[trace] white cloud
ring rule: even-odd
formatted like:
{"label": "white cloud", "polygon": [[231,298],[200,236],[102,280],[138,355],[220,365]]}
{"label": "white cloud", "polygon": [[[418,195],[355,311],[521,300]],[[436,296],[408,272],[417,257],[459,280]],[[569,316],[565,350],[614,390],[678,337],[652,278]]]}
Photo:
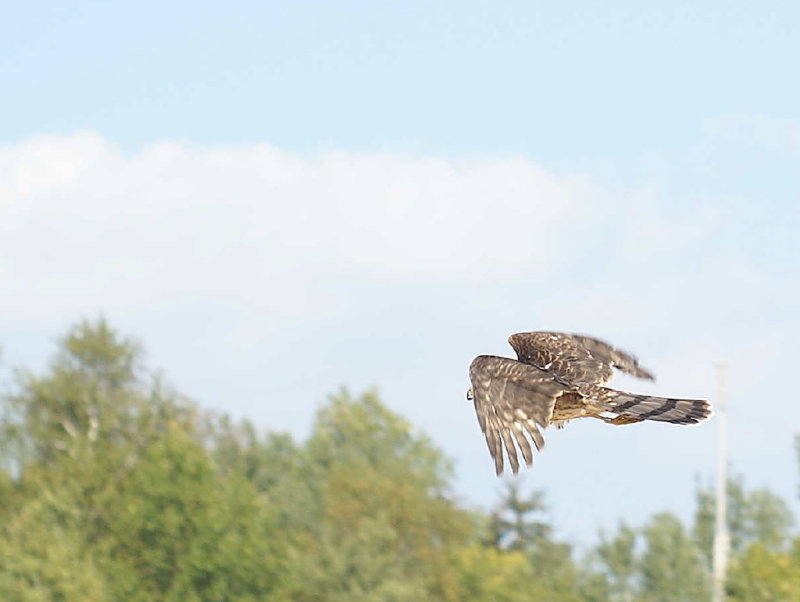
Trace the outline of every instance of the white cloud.
{"label": "white cloud", "polygon": [[97,134],[86,133],[63,137],[42,137],[0,150],[0,217],[4,262],[3,283],[6,293],[40,300],[25,304],[31,315],[60,308],[132,306],[194,295],[235,296],[289,312],[311,303],[304,288],[320,274],[358,275],[387,280],[441,280],[479,284],[487,279],[515,277],[549,270],[566,245],[558,235],[591,193],[583,185],[555,176],[527,161],[480,159],[456,161],[334,152],[306,158],[286,154],[266,145],[205,149],[169,143],[156,144],[128,157]]}

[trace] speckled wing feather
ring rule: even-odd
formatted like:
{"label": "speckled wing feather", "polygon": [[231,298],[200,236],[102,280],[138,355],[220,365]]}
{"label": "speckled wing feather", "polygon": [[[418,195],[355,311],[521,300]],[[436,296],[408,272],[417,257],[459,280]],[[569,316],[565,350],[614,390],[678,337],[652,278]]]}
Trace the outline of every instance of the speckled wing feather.
{"label": "speckled wing feather", "polygon": [[635,376],[653,380],[652,374],[639,366],[637,358],[598,339],[582,335],[554,332],[528,332],[514,334],[509,337],[509,342],[517,354],[519,361],[548,370],[565,383],[573,385],[584,384],[602,384],[607,382],[613,377],[613,367]]}
{"label": "speckled wing feather", "polygon": [[544,439],[539,429],[547,426],[552,413],[556,397],[569,388],[545,370],[507,358],[486,355],[476,357],[470,366],[469,372],[475,408],[479,423],[494,461],[497,475],[502,473],[504,465],[503,451],[504,447],[513,472],[519,471],[518,447],[527,465],[532,465],[533,455],[528,436],[538,451],[544,447]]}
{"label": "speckled wing feather", "polygon": [[654,375],[639,365],[638,358],[631,354],[613,346],[601,340],[584,335],[572,334],[571,337],[585,349],[586,349],[593,358],[621,371],[636,377],[649,380],[655,380]]}

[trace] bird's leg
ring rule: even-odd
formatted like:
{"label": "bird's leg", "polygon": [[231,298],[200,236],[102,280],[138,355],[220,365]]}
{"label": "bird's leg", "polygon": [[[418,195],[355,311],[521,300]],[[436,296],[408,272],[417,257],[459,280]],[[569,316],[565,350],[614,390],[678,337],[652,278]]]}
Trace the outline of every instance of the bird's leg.
{"label": "bird's leg", "polygon": [[595,416],[607,423],[617,425],[624,425],[631,424],[643,421],[643,419],[625,415],[621,414],[612,418],[599,415]]}

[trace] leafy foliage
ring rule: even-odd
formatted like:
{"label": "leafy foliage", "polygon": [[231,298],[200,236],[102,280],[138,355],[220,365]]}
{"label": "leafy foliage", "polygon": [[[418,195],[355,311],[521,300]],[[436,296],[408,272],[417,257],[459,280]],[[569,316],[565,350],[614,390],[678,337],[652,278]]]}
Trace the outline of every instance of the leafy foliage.
{"label": "leafy foliage", "polygon": [[800,542],[796,541],[793,552],[777,552],[762,544],[756,543],[750,546],[742,555],[735,559],[728,580],[728,598],[733,601],[764,602],[790,602],[800,599]]}
{"label": "leafy foliage", "polygon": [[636,547],[638,535],[637,531],[623,522],[619,526],[615,536],[608,538],[605,534],[601,534],[601,540],[595,551],[596,559],[602,567],[602,572],[606,577],[608,585],[609,597],[622,602],[631,602],[634,598],[634,593],[639,585],[639,571],[641,562],[637,555]]}
{"label": "leafy foliage", "polygon": [[708,573],[702,561],[700,553],[679,519],[671,514],[665,513],[654,516],[643,530],[645,549],[640,560],[642,577],[643,600],[657,600],[665,602],[708,599],[710,594]]}
{"label": "leafy foliage", "polygon": [[[615,534],[603,534],[584,560],[576,559],[571,544],[556,539],[541,490],[523,493],[518,481],[511,481],[491,513],[465,507],[452,492],[452,464],[428,437],[383,404],[374,390],[355,397],[343,389],[318,410],[309,439],[301,442],[284,433],[262,433],[252,424],[200,409],[144,369],[141,348],[99,320],[80,322],[62,338],[48,370],[42,375],[20,370],[4,395],[0,444],[0,599],[14,601],[66,600],[201,601],[290,600],[304,602],[440,600],[590,602],[662,602],[707,599],[713,517],[711,491],[699,490],[694,525],[686,525],[669,512],[657,515],[638,528],[621,523]],[[741,479],[733,479],[728,488],[732,553],[728,600],[800,600],[800,542],[793,536],[793,518],[785,502],[767,490],[747,491]]]}
{"label": "leafy foliage", "polygon": [[[789,543],[789,535],[794,522],[792,513],[785,501],[765,488],[748,492],[741,477],[730,478],[727,484],[728,528],[731,549],[734,554],[744,553],[751,544],[758,543],[774,551],[785,550]],[[695,536],[701,549],[710,563],[713,541],[713,534],[715,518],[714,492],[709,488],[697,491],[697,508],[695,518]]]}

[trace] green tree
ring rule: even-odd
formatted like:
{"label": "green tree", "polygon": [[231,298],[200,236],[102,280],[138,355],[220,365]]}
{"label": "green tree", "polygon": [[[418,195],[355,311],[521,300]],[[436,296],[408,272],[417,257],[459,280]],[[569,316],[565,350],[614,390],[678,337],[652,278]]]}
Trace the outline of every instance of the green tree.
{"label": "green tree", "polygon": [[[221,470],[204,446],[203,415],[191,403],[166,389],[142,369],[139,346],[120,338],[103,320],[78,324],[62,340],[49,372],[41,376],[20,371],[15,389],[5,399],[6,412],[0,437],[5,462],[16,476],[7,487],[9,504],[4,507],[7,541],[0,553],[15,559],[13,571],[5,570],[3,582],[25,599],[77,599],[61,592],[83,588],[87,593],[79,598],[142,600],[266,600],[279,587],[285,553],[283,539],[274,532],[276,520],[270,502],[239,472]],[[22,529],[33,520],[58,538],[32,539],[27,532],[41,534],[42,529]],[[75,571],[86,576],[87,583],[78,582]]]}
{"label": "green tree", "polygon": [[535,592],[536,600],[570,601],[584,599],[581,587],[585,577],[573,559],[571,545],[554,539],[552,524],[543,518],[547,510],[543,491],[534,491],[526,496],[521,495],[519,482],[514,480],[506,482],[504,493],[499,504],[490,516],[490,542],[496,549],[522,552],[527,560],[532,579],[531,593]]}
{"label": "green tree", "polygon": [[[772,551],[787,550],[791,529],[794,523],[794,517],[787,503],[778,496],[766,489],[747,491],[741,477],[730,478],[727,484],[728,529],[732,556],[744,553],[752,544],[757,543]],[[698,489],[694,532],[698,544],[710,565],[713,544],[715,517],[715,496],[711,488]]]}
{"label": "green tree", "polygon": [[525,497],[521,495],[519,480],[509,480],[504,483],[505,489],[500,502],[490,516],[490,532],[491,544],[499,549],[520,550],[531,550],[539,543],[551,535],[552,529],[549,523],[543,520],[537,520],[536,516],[546,512],[545,495],[543,491],[534,491]]}
{"label": "green tree", "polygon": [[[466,542],[477,530],[475,517],[458,507],[449,488],[450,464],[425,436],[415,432],[409,423],[386,408],[373,390],[355,398],[343,390],[318,412],[311,436],[301,454],[304,460],[290,467],[294,483],[278,482],[275,487],[298,494],[287,499],[292,507],[278,509],[293,528],[298,555],[294,570],[296,588],[291,595],[293,599],[332,600],[356,592],[365,599],[391,589],[394,596],[418,596],[424,590],[423,599],[458,599],[460,590],[451,560],[452,551]],[[310,565],[331,567],[312,581],[304,579]],[[349,556],[351,565],[331,562],[337,557]],[[372,553],[355,555],[350,551],[360,546]],[[373,576],[386,575],[386,581],[376,581]],[[388,573],[375,567],[393,567]]]}
{"label": "green tree", "polygon": [[335,526],[325,525],[315,546],[312,563],[305,555],[295,560],[302,573],[302,584],[296,584],[291,591],[291,599],[299,601],[323,600],[333,602],[412,602],[427,599],[429,594],[424,576],[408,571],[405,563],[398,562],[396,553],[386,553],[397,548],[400,535],[386,517],[366,517],[357,524],[352,532],[343,532]]}
{"label": "green tree", "polygon": [[98,543],[107,573],[115,575],[115,598],[129,600],[216,600],[263,599],[280,586],[280,540],[276,535],[269,509],[262,506],[253,487],[237,474],[221,478],[210,455],[183,430],[169,424],[164,435],[150,444],[122,487],[119,498],[107,513],[107,533]]}
{"label": "green tree", "polygon": [[523,552],[515,550],[504,550],[489,546],[475,545],[461,547],[455,551],[452,561],[455,567],[461,599],[473,602],[528,602],[542,599],[529,560]]}
{"label": "green tree", "polygon": [[[726,586],[729,599],[737,601],[760,602],[788,602],[800,599],[800,539],[795,537],[790,548],[789,543],[793,518],[784,501],[764,489],[746,495],[739,482],[741,491],[736,497],[744,501],[745,510],[738,513],[745,518],[736,523],[744,533],[737,533],[734,547],[735,553],[731,563]],[[800,461],[800,436],[796,440],[798,459]],[[731,487],[729,483],[729,500],[731,496]]]}
{"label": "green tree", "polygon": [[793,552],[779,552],[759,543],[755,543],[733,560],[730,569],[727,584],[728,599],[737,602],[792,602],[800,600],[800,541],[796,541]]}
{"label": "green tree", "polygon": [[10,508],[9,498],[3,497],[6,507],[0,527],[0,599],[10,602],[41,602],[55,600],[85,600],[89,602],[98,602],[110,599],[110,590],[106,577],[98,566],[81,533],[68,515],[73,511],[49,491]]}
{"label": "green tree", "polygon": [[644,547],[640,562],[642,585],[640,600],[644,602],[683,602],[708,599],[710,593],[708,572],[700,551],[678,518],[668,513],[654,515],[642,531]]}
{"label": "green tree", "polygon": [[619,525],[617,533],[611,538],[601,533],[601,540],[595,550],[595,557],[602,567],[602,571],[609,583],[609,597],[620,602],[633,602],[637,586],[637,580],[639,564],[636,547],[638,535],[636,530],[627,525],[623,522]]}

